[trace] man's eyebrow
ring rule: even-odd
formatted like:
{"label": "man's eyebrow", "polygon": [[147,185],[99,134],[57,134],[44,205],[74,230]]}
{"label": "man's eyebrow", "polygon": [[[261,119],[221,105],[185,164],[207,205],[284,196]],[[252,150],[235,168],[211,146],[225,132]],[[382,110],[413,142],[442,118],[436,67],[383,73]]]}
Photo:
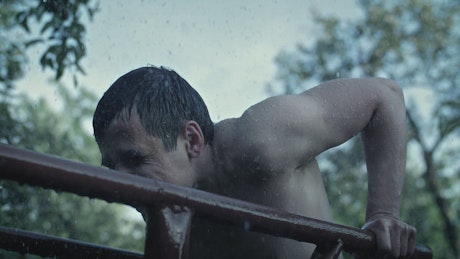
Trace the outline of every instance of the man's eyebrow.
{"label": "man's eyebrow", "polygon": [[108,157],[106,156],[102,157],[101,161],[101,165],[104,166],[111,168],[115,166],[116,162],[121,160],[122,161],[126,159],[130,159],[138,157],[140,158],[144,157],[143,153],[141,151],[134,149],[127,149],[123,150],[119,150],[115,152],[113,152],[113,157]]}
{"label": "man's eyebrow", "polygon": [[125,150],[120,150],[117,155],[118,155],[119,158],[123,158],[144,157],[145,155],[145,154],[142,150],[134,149],[127,149]]}

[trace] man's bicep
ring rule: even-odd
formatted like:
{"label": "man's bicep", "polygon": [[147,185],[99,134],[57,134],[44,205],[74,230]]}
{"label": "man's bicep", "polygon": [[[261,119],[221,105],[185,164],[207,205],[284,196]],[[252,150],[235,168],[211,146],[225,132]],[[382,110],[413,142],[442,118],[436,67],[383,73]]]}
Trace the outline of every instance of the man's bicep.
{"label": "man's bicep", "polygon": [[346,80],[334,80],[320,85],[299,95],[299,98],[303,100],[313,115],[309,115],[308,119],[312,124],[307,128],[316,134],[316,145],[323,151],[328,148],[339,145],[361,132],[369,123],[378,105],[378,103],[381,87],[376,86],[381,80],[368,79],[364,80],[348,79]]}
{"label": "man's bicep", "polygon": [[298,104],[292,109],[291,113],[296,115],[296,120],[300,122],[297,128],[298,133],[297,135],[298,141],[307,144],[304,148],[306,153],[314,157],[329,148],[339,145],[352,137],[354,133],[353,130],[341,126],[341,121],[333,118],[341,115],[337,114],[336,115],[334,110],[326,108],[323,104],[311,96],[305,95],[300,95],[297,99]]}
{"label": "man's bicep", "polygon": [[293,162],[294,166],[305,163],[314,158],[326,149],[339,145],[360,132],[367,124],[373,112],[364,105],[357,104],[360,96],[356,96],[358,91],[348,91],[348,87],[341,87],[322,84],[318,87],[298,95],[288,95],[269,98],[264,101],[253,106],[246,111],[240,119],[240,125],[244,125],[241,132],[246,138],[247,144],[252,142],[256,145],[262,145],[271,159]]}
{"label": "man's bicep", "polygon": [[[254,109],[255,113],[258,111],[263,111],[264,115],[254,117],[263,117],[265,122],[258,125],[260,126],[264,124],[266,129],[268,129],[265,140],[273,144],[269,145],[279,151],[279,157],[303,164],[313,159],[322,152],[329,148],[340,144],[351,136],[349,132],[344,130],[336,125],[337,121],[331,121],[329,112],[331,111],[327,109],[311,96],[307,95],[289,95],[271,98]],[[273,143],[269,140],[275,140]]]}
{"label": "man's bicep", "polygon": [[318,106],[307,100],[309,97],[294,95],[287,95],[268,98],[262,102],[255,105],[248,109],[239,120],[239,126],[238,128],[245,143],[255,147],[262,152],[264,158],[272,163],[288,168],[295,168],[307,163],[318,155],[331,141],[324,132],[325,128],[322,113]]}

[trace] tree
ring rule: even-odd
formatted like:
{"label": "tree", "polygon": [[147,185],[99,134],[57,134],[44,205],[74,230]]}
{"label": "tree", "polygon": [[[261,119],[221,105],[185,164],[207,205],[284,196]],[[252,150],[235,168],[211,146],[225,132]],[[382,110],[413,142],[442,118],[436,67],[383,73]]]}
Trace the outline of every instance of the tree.
{"label": "tree", "polygon": [[40,62],[43,68],[48,69],[55,72],[55,77],[58,81],[67,70],[73,71],[74,83],[78,84],[76,74],[85,72],[79,64],[86,54],[86,49],[84,45],[85,37],[85,30],[82,13],[85,12],[90,21],[98,9],[97,4],[93,4],[91,0],[51,0],[47,1],[31,0],[0,0],[0,56],[0,121],[2,126],[0,130],[1,136],[6,136],[16,125],[8,107],[13,98],[12,93],[15,81],[24,76],[24,67],[28,61],[26,50],[33,46],[41,45],[44,49]]}
{"label": "tree", "polygon": [[[126,207],[90,199],[67,193],[57,193],[51,190],[46,190],[36,187],[23,186],[9,181],[1,182],[0,202],[2,206],[0,212],[0,222],[1,226],[7,226],[60,236],[89,242],[135,250],[142,251],[145,225],[141,222],[130,219]],[[11,144],[44,153],[52,154],[95,165],[100,163],[98,148],[91,135],[87,133],[83,122],[91,117],[96,98],[93,94],[82,88],[77,89],[73,95],[66,87],[57,87],[63,103],[61,111],[53,111],[43,99],[34,102],[22,95],[21,100],[14,108],[17,114],[15,131],[10,133]]]}
{"label": "tree", "polygon": [[[293,93],[302,91],[311,84],[340,77],[360,77],[379,76],[393,79],[404,86],[407,99],[408,124],[410,131],[408,162],[408,169],[402,215],[405,220],[414,224],[418,229],[419,241],[429,244],[434,250],[436,258],[459,258],[458,222],[459,204],[458,178],[459,174],[458,151],[458,137],[460,122],[460,75],[457,70],[460,65],[460,6],[456,0],[445,1],[411,0],[405,1],[361,0],[357,1],[362,11],[362,16],[356,19],[347,21],[332,17],[316,16],[321,36],[311,45],[299,44],[294,52],[283,51],[276,58],[278,69],[277,79],[282,83],[282,93]],[[343,210],[347,210],[352,218],[363,218],[363,215],[357,215],[354,207],[365,207],[361,195],[356,199],[354,182],[362,185],[363,161],[356,161],[354,154],[360,146],[355,143],[324,156],[327,161],[324,166],[326,170],[325,179],[329,186],[328,191],[337,215],[344,215]],[[427,112],[417,101],[421,93],[413,89],[423,89],[430,92],[433,108]],[[350,187],[338,190],[335,186],[342,186],[345,179]],[[343,178],[350,173],[355,181]],[[272,92],[276,90],[273,85],[269,88]],[[339,218],[349,223],[349,219]]]}
{"label": "tree", "polygon": [[[26,59],[25,54],[25,50],[30,47],[39,44],[45,44],[45,50],[40,59],[41,65],[54,71],[56,79],[61,79],[66,69],[84,74],[84,71],[80,64],[81,59],[85,56],[86,50],[84,43],[86,30],[83,24],[82,12],[86,12],[88,18],[91,20],[98,9],[97,4],[95,6],[91,0],[60,0],[38,1],[28,0],[17,1],[1,0],[2,8],[2,18],[0,26],[4,32],[10,32],[14,31],[21,32],[21,37],[17,40],[12,39],[3,34],[1,38],[4,45],[1,51],[3,57],[2,62],[7,66],[1,66],[3,70],[0,77],[0,81],[10,86],[14,80],[23,75],[22,65]],[[34,26],[30,26],[33,19]]]}
{"label": "tree", "polygon": [[[58,112],[53,109],[42,99],[35,102],[24,96],[12,94],[16,81],[24,75],[24,66],[28,62],[27,49],[41,45],[44,51],[40,59],[41,66],[54,72],[54,80],[60,80],[66,71],[70,71],[77,86],[77,75],[85,72],[79,63],[85,55],[85,28],[82,21],[86,17],[91,19],[97,10],[97,6],[88,0],[52,0],[44,1],[24,0],[20,1],[0,0],[0,86],[0,142],[26,148],[40,152],[56,155],[92,164],[98,164],[100,160],[97,146],[83,123],[91,118],[96,99],[89,91],[82,87],[70,90],[63,85],[57,85],[53,82],[63,104]],[[133,250],[143,250],[144,226],[142,222],[134,221],[128,216],[126,207],[89,199],[66,193],[59,193],[34,187],[24,186],[8,181],[0,181],[0,225],[14,227]],[[14,258],[15,255],[0,250],[0,257]]]}

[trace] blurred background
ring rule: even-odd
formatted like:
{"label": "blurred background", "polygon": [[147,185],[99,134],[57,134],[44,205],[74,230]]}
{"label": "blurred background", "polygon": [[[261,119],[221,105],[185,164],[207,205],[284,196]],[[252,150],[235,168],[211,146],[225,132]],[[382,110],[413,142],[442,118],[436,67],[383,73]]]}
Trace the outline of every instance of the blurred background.
{"label": "blurred background", "polygon": [[[26,0],[0,0],[0,142],[96,165],[100,164],[99,152],[92,136],[91,118],[98,100],[106,89],[120,76],[133,69],[148,65],[165,66],[173,69],[186,79],[203,97],[215,122],[230,117],[238,117],[249,106],[272,95],[298,93],[324,81],[344,77],[386,77],[397,81],[405,91],[409,133],[407,173],[401,217],[418,228],[418,241],[432,247],[436,258],[459,258],[460,168],[459,160],[460,94],[460,4],[458,0],[396,0],[248,1],[172,0],[168,1]],[[0,181],[0,225],[14,227],[137,251],[143,251],[144,223],[138,213],[129,207],[52,191],[20,185],[7,181]],[[358,227],[364,223],[367,183],[361,143],[358,139],[329,151],[319,159],[335,218],[338,223]],[[0,250],[0,258],[34,258]]]}

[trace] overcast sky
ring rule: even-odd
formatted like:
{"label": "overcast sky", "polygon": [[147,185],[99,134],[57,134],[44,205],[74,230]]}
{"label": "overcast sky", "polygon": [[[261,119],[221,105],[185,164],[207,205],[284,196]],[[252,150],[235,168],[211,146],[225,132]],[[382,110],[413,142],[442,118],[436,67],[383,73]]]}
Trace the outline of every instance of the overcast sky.
{"label": "overcast sky", "polygon": [[[79,77],[80,83],[100,95],[121,75],[133,69],[147,65],[167,66],[175,70],[200,92],[208,106],[213,120],[217,121],[225,118],[238,116],[249,106],[267,97],[265,88],[267,83],[273,81],[276,70],[274,58],[281,50],[292,49],[297,43],[304,42],[314,38],[316,33],[312,18],[313,11],[349,18],[357,16],[358,12],[354,0],[259,0],[245,1],[239,0],[225,1],[205,0],[135,1],[101,1],[100,8],[93,21],[87,24],[87,55],[82,63],[87,75]],[[53,98],[53,90],[46,81],[53,75],[42,71],[38,64],[37,50],[32,50],[26,77],[19,82],[19,89],[28,91],[34,98],[43,94]]]}

